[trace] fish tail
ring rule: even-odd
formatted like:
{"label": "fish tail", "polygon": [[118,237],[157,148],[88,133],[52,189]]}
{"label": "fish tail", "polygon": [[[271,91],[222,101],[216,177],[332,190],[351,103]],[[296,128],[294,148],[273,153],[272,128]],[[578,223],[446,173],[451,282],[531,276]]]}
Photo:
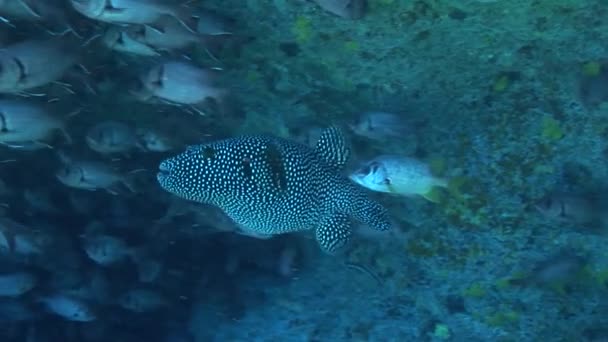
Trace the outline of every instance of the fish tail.
{"label": "fish tail", "polygon": [[438,204],[443,202],[445,198],[445,194],[443,189],[448,189],[450,185],[450,180],[443,178],[435,178],[432,187],[425,193],[421,194],[423,198],[429,200],[430,202]]}
{"label": "fish tail", "polygon": [[127,179],[122,180],[122,184],[132,193],[137,193],[137,192],[133,179],[129,178],[125,178]]}
{"label": "fish tail", "polygon": [[442,186],[437,185],[432,187],[431,188],[431,189],[425,193],[422,194],[422,197],[431,202],[434,203],[438,204],[443,202],[444,198],[445,198],[444,193],[442,190]]}
{"label": "fish tail", "polygon": [[434,184],[436,187],[447,188],[448,188],[450,182],[449,181],[447,178],[436,178]]}

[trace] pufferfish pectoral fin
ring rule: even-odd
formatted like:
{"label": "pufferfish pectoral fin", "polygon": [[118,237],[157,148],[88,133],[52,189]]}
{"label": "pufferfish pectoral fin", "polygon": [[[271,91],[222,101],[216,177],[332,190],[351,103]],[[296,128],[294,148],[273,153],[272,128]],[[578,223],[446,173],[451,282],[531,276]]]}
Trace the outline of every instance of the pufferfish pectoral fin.
{"label": "pufferfish pectoral fin", "polygon": [[328,253],[332,254],[334,253],[346,245],[349,241],[352,233],[351,228],[351,223],[348,216],[344,214],[338,213],[328,218],[317,228],[315,233],[317,242],[318,242],[322,250]]}
{"label": "pufferfish pectoral fin", "polygon": [[342,170],[348,162],[350,155],[350,146],[348,141],[340,129],[336,127],[329,127],[322,132],[316,145],[315,150],[318,155],[329,165],[339,170]]}

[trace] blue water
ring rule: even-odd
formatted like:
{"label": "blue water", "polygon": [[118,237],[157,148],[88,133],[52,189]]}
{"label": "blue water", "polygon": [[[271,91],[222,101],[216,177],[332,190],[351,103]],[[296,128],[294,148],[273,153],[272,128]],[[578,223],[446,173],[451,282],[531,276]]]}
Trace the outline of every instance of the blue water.
{"label": "blue water", "polygon": [[[13,130],[30,132],[44,124],[40,118],[17,125],[29,115],[0,107],[0,293],[17,292],[0,298],[0,340],[36,342],[157,341],[167,342],[288,341],[607,341],[606,310],[608,271],[607,237],[608,119],[608,4],[603,0],[566,1],[403,1],[389,0],[243,1],[167,2],[157,19],[144,24],[105,21],[78,13],[68,1],[27,0],[1,5],[0,99],[38,105],[59,121],[64,131],[16,144],[6,137]],[[413,157],[427,164],[433,175],[448,180],[430,201],[421,196],[369,191],[369,196],[386,207],[395,223],[392,232],[379,233],[358,225],[351,243],[336,255],[322,253],[311,230],[262,239],[248,236],[217,208],[180,199],[162,189],[155,180],[159,163],[192,145],[245,134],[271,134],[313,146],[322,128],[341,126],[353,151],[345,176],[370,159],[389,154]],[[49,54],[14,49],[14,43],[51,39],[74,64],[40,86],[10,92],[11,71],[24,83],[61,65]],[[87,135],[95,125],[108,121],[124,123],[138,142],[118,153],[100,153],[87,144]],[[154,91],[169,85],[168,93],[186,91],[188,72],[157,68],[172,60],[208,71],[207,88],[197,88],[188,95],[221,89],[222,94],[191,105]],[[169,34],[168,22],[192,39],[178,50],[154,46],[145,34]],[[133,39],[145,42],[155,56],[126,53],[115,46]],[[101,164],[113,172],[116,181],[83,189]],[[144,131],[157,133],[168,147],[159,152],[141,138]],[[54,295],[66,299],[63,314],[46,304]],[[61,181],[59,172],[69,166],[76,186]],[[21,271],[34,278],[29,282],[4,281]],[[109,46],[103,42],[110,29],[124,33]],[[132,141],[112,134],[99,137],[110,144]],[[373,112],[391,113],[393,121],[374,122]],[[183,31],[202,8],[202,25]],[[92,243],[98,236],[114,237],[115,245]],[[170,76],[146,84],[159,70]],[[85,160],[99,163],[90,170],[77,163]],[[403,174],[391,174],[393,186]]]}

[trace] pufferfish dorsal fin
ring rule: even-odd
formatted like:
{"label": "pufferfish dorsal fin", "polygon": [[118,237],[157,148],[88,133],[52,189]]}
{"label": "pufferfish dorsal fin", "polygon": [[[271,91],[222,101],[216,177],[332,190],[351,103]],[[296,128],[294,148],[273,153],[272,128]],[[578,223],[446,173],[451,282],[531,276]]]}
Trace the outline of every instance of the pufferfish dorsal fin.
{"label": "pufferfish dorsal fin", "polygon": [[333,126],[324,130],[321,134],[315,148],[316,153],[329,165],[340,170],[343,170],[348,161],[351,153],[349,144],[345,136],[339,128]]}

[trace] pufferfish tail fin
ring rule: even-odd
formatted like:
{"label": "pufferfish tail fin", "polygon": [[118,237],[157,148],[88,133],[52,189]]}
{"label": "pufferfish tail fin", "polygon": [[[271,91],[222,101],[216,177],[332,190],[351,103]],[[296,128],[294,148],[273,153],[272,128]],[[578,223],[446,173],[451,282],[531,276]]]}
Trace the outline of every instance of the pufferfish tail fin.
{"label": "pufferfish tail fin", "polygon": [[327,164],[340,170],[344,169],[350,157],[351,152],[349,143],[340,129],[333,126],[324,130],[321,134],[315,149],[318,154]]}

